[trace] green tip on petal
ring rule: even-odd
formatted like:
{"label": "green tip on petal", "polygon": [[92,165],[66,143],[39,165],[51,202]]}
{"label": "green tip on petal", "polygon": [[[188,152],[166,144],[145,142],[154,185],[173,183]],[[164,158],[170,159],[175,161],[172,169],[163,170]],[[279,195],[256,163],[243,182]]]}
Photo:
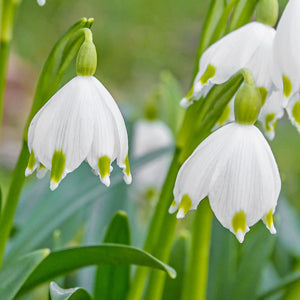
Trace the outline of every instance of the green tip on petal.
{"label": "green tip on petal", "polygon": [[291,95],[292,89],[292,84],[289,78],[285,75],[282,76],[283,82],[283,90],[284,88],[283,92],[285,97],[287,98]]}
{"label": "green tip on petal", "polygon": [[50,186],[51,190],[54,190],[56,188],[63,177],[65,169],[66,159],[66,157],[62,150],[56,150],[53,155],[52,159],[52,163],[50,181]]}
{"label": "green tip on petal", "polygon": [[236,234],[241,230],[244,234],[246,230],[246,216],[244,212],[242,211],[240,211],[233,216],[232,221],[232,226],[233,230]]}
{"label": "green tip on petal", "polygon": [[260,95],[261,93],[261,97],[262,107],[265,103],[267,98],[268,93],[267,89],[263,87],[259,87]]}
{"label": "green tip on petal", "polygon": [[125,167],[124,171],[127,176],[130,176],[130,168],[128,154],[127,155],[124,161]]}
{"label": "green tip on petal", "polygon": [[107,155],[100,157],[98,161],[98,167],[100,176],[100,180],[108,187],[110,185],[110,181],[109,177],[110,173],[110,166],[111,160]]}
{"label": "green tip on petal", "polygon": [[33,149],[30,154],[28,162],[27,169],[31,171],[33,170],[36,164],[36,160],[35,155]]}
{"label": "green tip on petal", "polygon": [[192,201],[188,194],[185,194],[182,198],[180,203],[179,208],[177,215],[177,218],[183,218],[187,212],[191,209],[192,205]]}
{"label": "green tip on petal", "polygon": [[266,226],[269,230],[271,234],[276,234],[276,230],[274,226],[273,217],[273,209],[271,209],[266,215],[263,220]]}
{"label": "green tip on petal", "polygon": [[200,79],[201,84],[206,84],[210,78],[211,80],[212,76],[213,78],[216,72],[216,68],[213,65],[209,64],[204,73]]}
{"label": "green tip on petal", "polygon": [[298,100],[294,105],[292,110],[292,114],[294,118],[298,125],[300,125],[300,103]]}
{"label": "green tip on petal", "polygon": [[[275,117],[275,113],[269,113],[271,114],[267,114],[265,117],[265,128],[267,132],[271,132],[272,130],[271,126],[271,122],[273,121]],[[276,123],[274,123],[273,126],[274,132],[276,128]]]}

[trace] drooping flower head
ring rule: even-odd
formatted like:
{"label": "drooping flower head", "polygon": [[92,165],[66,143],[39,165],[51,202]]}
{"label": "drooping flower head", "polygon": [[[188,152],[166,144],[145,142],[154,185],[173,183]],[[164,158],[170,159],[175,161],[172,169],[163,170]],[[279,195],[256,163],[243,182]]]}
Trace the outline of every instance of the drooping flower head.
{"label": "drooping flower head", "polygon": [[225,125],[213,133],[200,144],[182,166],[178,173],[174,189],[174,200],[168,212],[172,213],[178,210],[177,218],[183,218],[188,211],[197,208],[202,199],[208,196],[212,210],[222,225],[234,233],[239,241],[243,242],[245,235],[251,226],[262,219],[272,234],[276,232],[273,222],[273,214],[275,210],[281,186],[280,178],[276,162],[269,146],[261,132],[253,125],[258,116],[261,105],[259,91],[252,88],[246,83],[237,94],[235,102],[235,116],[236,122]]}
{"label": "drooping flower head", "polygon": [[[276,126],[276,122],[278,118],[282,117],[283,111],[281,103],[278,103],[277,98],[272,94],[275,90],[271,75],[273,61],[272,52],[273,43],[276,31],[270,26],[257,22],[252,22],[230,33],[209,47],[203,54],[200,59],[199,66],[199,71],[194,81],[193,87],[187,95],[181,101],[181,105],[185,107],[189,106],[194,102],[205,96],[215,84],[221,84],[229,80],[229,78],[241,69],[246,68],[250,70],[253,75],[256,84],[259,88],[262,95],[264,107],[259,118],[270,138],[273,138]],[[222,123],[234,120],[233,105],[233,99],[231,104],[228,105],[222,118]]]}
{"label": "drooping flower head", "polygon": [[123,170],[125,183],[131,183],[131,176],[128,158],[128,139],[125,124],[119,108],[110,94],[105,88],[93,75],[96,69],[97,56],[95,47],[92,42],[91,31],[85,30],[86,38],[79,51],[77,58],[77,76],[60,89],[39,111],[32,120],[28,132],[28,144],[30,155],[28,166],[25,175],[29,175],[37,169],[38,176],[42,174],[47,170],[51,171],[50,187],[53,191],[65,176],[74,170],[85,160],[89,163],[95,173],[99,175],[100,179],[106,186],[110,185],[109,175],[112,170],[111,163],[116,159],[118,164]]}
{"label": "drooping flower head", "polygon": [[300,22],[300,2],[297,0],[290,0],[287,5],[283,13],[277,28],[277,31],[274,42],[274,66],[273,79],[277,86],[282,92],[283,103],[291,121],[300,132],[300,55],[299,57],[300,49],[300,38],[299,34]]}

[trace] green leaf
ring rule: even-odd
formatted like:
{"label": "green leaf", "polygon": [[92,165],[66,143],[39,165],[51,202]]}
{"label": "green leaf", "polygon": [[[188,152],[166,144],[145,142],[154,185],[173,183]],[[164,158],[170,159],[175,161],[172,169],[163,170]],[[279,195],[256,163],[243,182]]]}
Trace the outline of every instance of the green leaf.
{"label": "green leaf", "polygon": [[235,9],[230,23],[229,30],[230,32],[242,26],[251,21],[252,16],[253,16],[256,5],[258,1],[259,0],[239,0],[239,2]]}
{"label": "green leaf", "polygon": [[10,300],[14,298],[28,277],[33,271],[40,263],[49,253],[49,249],[42,249],[21,257],[8,264],[3,265],[3,267],[0,273],[0,291],[1,299]]}
{"label": "green leaf", "polygon": [[165,271],[172,278],[176,277],[176,273],[174,269],[163,263],[148,253],[134,247],[114,244],[106,244],[104,245],[96,246],[76,247],[54,252],[53,252],[46,257],[29,276],[23,286],[20,292],[21,294],[42,283],[53,279],[61,275],[66,274],[83,267],[91,265],[110,264],[114,265],[123,264],[132,264],[151,267]]}
{"label": "green leaf", "polygon": [[[20,204],[19,210],[17,214],[18,221],[24,212],[28,211],[29,213],[19,226],[20,230],[11,243],[7,255],[6,260],[11,260],[21,253],[28,252],[39,247],[50,238],[52,238],[53,231],[60,227],[65,221],[72,217],[77,213],[85,209],[88,210],[94,201],[102,201],[111,195],[115,190],[119,189],[123,181],[121,172],[113,172],[111,176],[112,185],[109,190],[99,183],[99,179],[92,174],[89,166],[83,166],[81,170],[76,171],[68,175],[61,184],[63,187],[53,192],[48,189],[49,183],[47,178],[41,181],[37,181],[30,186],[30,190],[25,195]],[[131,166],[133,171],[148,162],[170,152],[172,148],[168,147],[154,151],[138,159],[133,161]],[[83,184],[82,177],[87,178]],[[28,210],[29,205],[32,205],[32,209]],[[85,170],[84,175],[81,171]],[[31,194],[35,195],[34,199]],[[39,228],[38,232],[35,228]]]}
{"label": "green leaf", "polygon": [[92,298],[91,296],[85,289],[77,287],[78,288],[64,289],[60,288],[55,282],[51,282],[50,285],[50,292],[51,300],[91,300]]}
{"label": "green leaf", "polygon": [[165,284],[163,293],[162,300],[181,299],[183,288],[185,274],[186,270],[188,254],[188,244],[190,236],[188,232],[183,232],[175,242],[172,248],[171,255],[170,254],[169,264],[172,265],[177,272],[177,276],[175,280],[173,279],[167,278]]}
{"label": "green leaf", "polygon": [[31,120],[37,112],[51,97],[58,89],[65,72],[67,68],[76,56],[84,38],[80,31],[83,28],[90,28],[93,22],[93,19],[82,18],[72,26],[69,29],[58,41],[53,48],[47,60],[44,65],[42,72],[39,79],[34,99],[32,107],[24,133],[24,139],[27,140],[27,131]]}
{"label": "green leaf", "polygon": [[[129,288],[130,270],[130,266],[126,265],[118,265],[114,266],[108,265],[100,265],[97,270],[95,283],[94,290],[94,296],[96,300],[98,299],[113,300],[125,299],[127,292]],[[105,237],[103,243],[112,243],[130,245],[130,233],[127,215],[125,212],[118,212],[113,218],[109,226]]]}

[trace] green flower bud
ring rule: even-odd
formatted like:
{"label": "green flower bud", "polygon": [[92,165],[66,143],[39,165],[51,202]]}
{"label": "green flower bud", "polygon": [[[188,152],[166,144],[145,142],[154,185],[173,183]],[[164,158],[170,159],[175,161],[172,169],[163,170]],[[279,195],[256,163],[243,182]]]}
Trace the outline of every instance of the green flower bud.
{"label": "green flower bud", "polygon": [[253,125],[256,121],[258,117],[262,104],[261,95],[259,90],[255,84],[251,84],[246,82],[239,90],[236,95],[234,108],[235,114],[235,121],[240,124],[247,125]]}
{"label": "green flower bud", "polygon": [[96,48],[92,40],[92,36],[90,30],[89,32],[85,31],[85,40],[81,46],[78,53],[76,63],[76,69],[77,75],[84,76],[90,76],[94,75],[95,72],[97,67],[97,55]]}
{"label": "green flower bud", "polygon": [[274,26],[276,24],[278,17],[279,9],[278,0],[259,0],[259,1],[256,8],[256,20],[260,22],[270,26]]}

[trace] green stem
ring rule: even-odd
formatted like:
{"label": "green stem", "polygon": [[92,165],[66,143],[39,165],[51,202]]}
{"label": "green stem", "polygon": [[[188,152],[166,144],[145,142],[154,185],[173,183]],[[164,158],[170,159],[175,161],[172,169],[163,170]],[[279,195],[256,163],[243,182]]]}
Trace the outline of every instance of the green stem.
{"label": "green stem", "polygon": [[[153,215],[149,228],[147,238],[144,245],[144,250],[152,253],[159,240],[160,232],[165,226],[164,221],[168,213],[168,209],[172,201],[173,193],[173,189],[176,178],[180,165],[178,161],[179,153],[179,149],[176,149],[173,160],[170,167],[167,177],[163,186],[161,194]],[[148,269],[142,267],[138,267],[134,276],[134,278],[131,286],[132,286],[127,297],[128,300],[139,300],[142,298],[144,283],[148,274]]]}
{"label": "green stem", "polygon": [[198,208],[195,215],[194,220],[194,225],[192,235],[192,240],[190,257],[189,265],[184,283],[183,300],[206,300],[206,291],[209,265],[210,243],[211,231],[212,217],[212,213],[207,199],[206,198]]}
{"label": "green stem", "polygon": [[28,151],[26,142],[23,142],[21,151],[15,168],[13,174],[7,198],[1,215],[0,224],[0,233],[1,231],[0,240],[0,266],[1,266],[4,254],[6,243],[9,237],[18,203],[19,197],[25,178],[24,170],[25,170],[29,156],[29,152]]}

